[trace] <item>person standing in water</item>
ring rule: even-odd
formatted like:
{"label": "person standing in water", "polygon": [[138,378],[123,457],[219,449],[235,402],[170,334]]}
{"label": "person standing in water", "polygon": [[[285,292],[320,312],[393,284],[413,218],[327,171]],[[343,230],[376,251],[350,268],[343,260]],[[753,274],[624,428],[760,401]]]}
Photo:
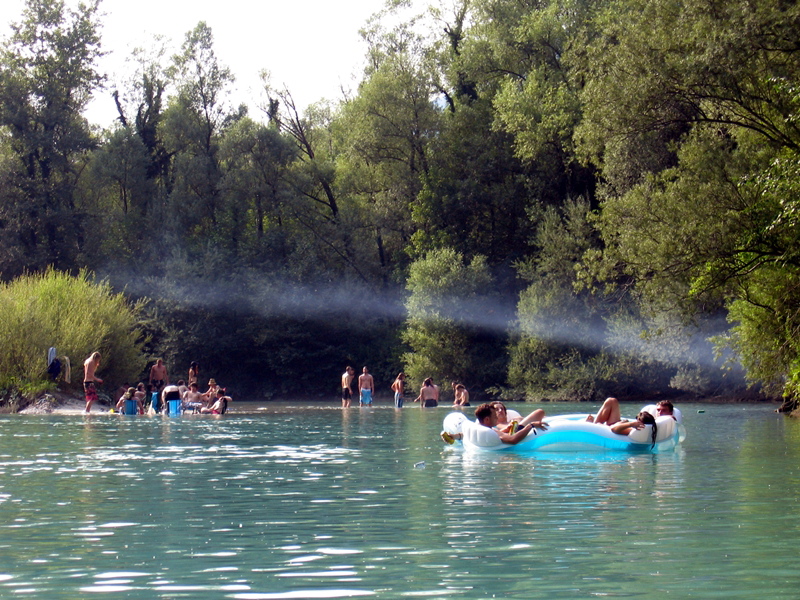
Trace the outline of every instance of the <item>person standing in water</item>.
{"label": "person standing in water", "polygon": [[457,407],[459,406],[466,407],[470,406],[469,399],[469,393],[465,386],[459,383],[455,388],[455,397],[453,406]]}
{"label": "person standing in water", "polygon": [[363,366],[362,375],[360,375],[358,381],[360,392],[360,406],[372,406],[372,398],[374,390],[374,383],[373,376],[368,371],[367,367]]}
{"label": "person standing in water", "polygon": [[395,408],[402,408],[404,403],[405,381],[405,375],[401,371],[398,375],[391,387],[394,392]]}
{"label": "person standing in water", "polygon": [[354,377],[354,371],[351,366],[347,366],[346,369],[341,378],[342,396],[342,408],[348,408],[351,406],[352,394],[352,384]]}
{"label": "person standing in water", "polygon": [[439,396],[439,387],[434,384],[431,378],[425,378],[418,397],[413,401],[417,402],[421,402],[421,408],[430,408],[438,406]]}
{"label": "person standing in water", "polygon": [[104,382],[101,378],[97,377],[95,373],[100,364],[101,356],[99,352],[93,352],[84,362],[84,378],[83,382],[86,400],[85,412],[90,413],[92,404],[98,400],[97,390],[95,384]]}

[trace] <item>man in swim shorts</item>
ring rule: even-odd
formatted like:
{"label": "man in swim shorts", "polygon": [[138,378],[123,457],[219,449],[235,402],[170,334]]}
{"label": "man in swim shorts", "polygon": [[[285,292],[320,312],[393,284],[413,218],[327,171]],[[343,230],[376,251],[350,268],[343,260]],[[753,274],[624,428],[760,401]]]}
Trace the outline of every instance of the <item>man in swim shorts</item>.
{"label": "man in swim shorts", "polygon": [[169,381],[167,371],[162,359],[160,357],[152,367],[150,373],[149,381],[153,391],[160,392]]}
{"label": "man in swim shorts", "polygon": [[347,366],[346,369],[341,378],[342,394],[342,408],[350,408],[352,397],[352,384],[354,377],[354,371],[351,366]]}
{"label": "man in swim shorts", "polygon": [[371,406],[372,402],[372,397],[374,389],[374,383],[372,375],[368,371],[367,367],[363,366],[362,375],[360,375],[358,381],[360,392],[360,406]]}
{"label": "man in swim shorts", "polygon": [[104,382],[95,373],[100,363],[101,356],[99,352],[95,352],[84,361],[84,378],[83,382],[86,400],[85,412],[90,413],[92,404],[98,400],[98,396],[95,384]]}
{"label": "man in swim shorts", "polygon": [[189,387],[189,390],[184,394],[183,401],[184,410],[190,410],[194,413],[199,412],[204,405],[203,398],[203,394],[200,393],[196,382],[192,382]]}
{"label": "man in swim shorts", "polygon": [[394,391],[394,399],[396,408],[402,408],[404,404],[405,382],[405,376],[403,372],[400,372],[390,388]]}

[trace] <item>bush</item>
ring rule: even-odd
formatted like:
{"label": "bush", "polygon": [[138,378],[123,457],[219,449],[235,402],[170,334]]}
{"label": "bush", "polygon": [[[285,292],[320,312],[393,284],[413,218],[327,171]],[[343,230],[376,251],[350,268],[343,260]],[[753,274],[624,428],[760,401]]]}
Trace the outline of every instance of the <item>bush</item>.
{"label": "bush", "polygon": [[118,384],[125,381],[133,381],[144,368],[146,363],[138,321],[142,305],[128,303],[123,294],[115,294],[107,282],[97,282],[84,270],[75,277],[49,268],[45,273],[24,275],[11,282],[0,284],[0,379],[19,382],[21,389],[45,389],[41,386],[47,379],[47,353],[49,347],[55,346],[59,356],[69,356],[73,367],[72,382],[80,385],[83,360],[96,350],[103,356],[98,375],[108,383]]}

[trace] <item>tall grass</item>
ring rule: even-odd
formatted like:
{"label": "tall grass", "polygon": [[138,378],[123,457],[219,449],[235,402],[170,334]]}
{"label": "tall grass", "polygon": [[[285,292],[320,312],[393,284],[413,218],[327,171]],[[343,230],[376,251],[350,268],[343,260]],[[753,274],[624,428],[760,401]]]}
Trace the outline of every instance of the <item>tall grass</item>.
{"label": "tall grass", "polygon": [[141,303],[130,304],[122,293],[114,293],[107,282],[97,282],[84,270],[76,276],[50,269],[43,273],[25,275],[13,281],[0,284],[0,383],[13,381],[28,385],[47,380],[47,352],[50,346],[56,346],[59,356],[68,356],[72,366],[72,383],[77,387],[81,385],[83,362],[93,351],[99,351],[103,357],[97,373],[108,387],[119,385],[123,381],[133,382],[142,372],[146,365],[141,330],[138,326],[142,307]]}

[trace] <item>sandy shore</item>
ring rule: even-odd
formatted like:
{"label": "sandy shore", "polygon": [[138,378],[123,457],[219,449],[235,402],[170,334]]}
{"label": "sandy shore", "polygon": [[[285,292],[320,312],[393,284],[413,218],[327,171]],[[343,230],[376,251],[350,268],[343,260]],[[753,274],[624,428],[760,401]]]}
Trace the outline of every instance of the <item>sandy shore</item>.
{"label": "sandy shore", "polygon": [[[37,415],[50,414],[67,414],[72,415],[85,414],[85,400],[81,397],[56,391],[48,393],[36,400],[17,414]],[[108,413],[109,409],[107,405],[95,402],[90,413],[95,414]]]}

